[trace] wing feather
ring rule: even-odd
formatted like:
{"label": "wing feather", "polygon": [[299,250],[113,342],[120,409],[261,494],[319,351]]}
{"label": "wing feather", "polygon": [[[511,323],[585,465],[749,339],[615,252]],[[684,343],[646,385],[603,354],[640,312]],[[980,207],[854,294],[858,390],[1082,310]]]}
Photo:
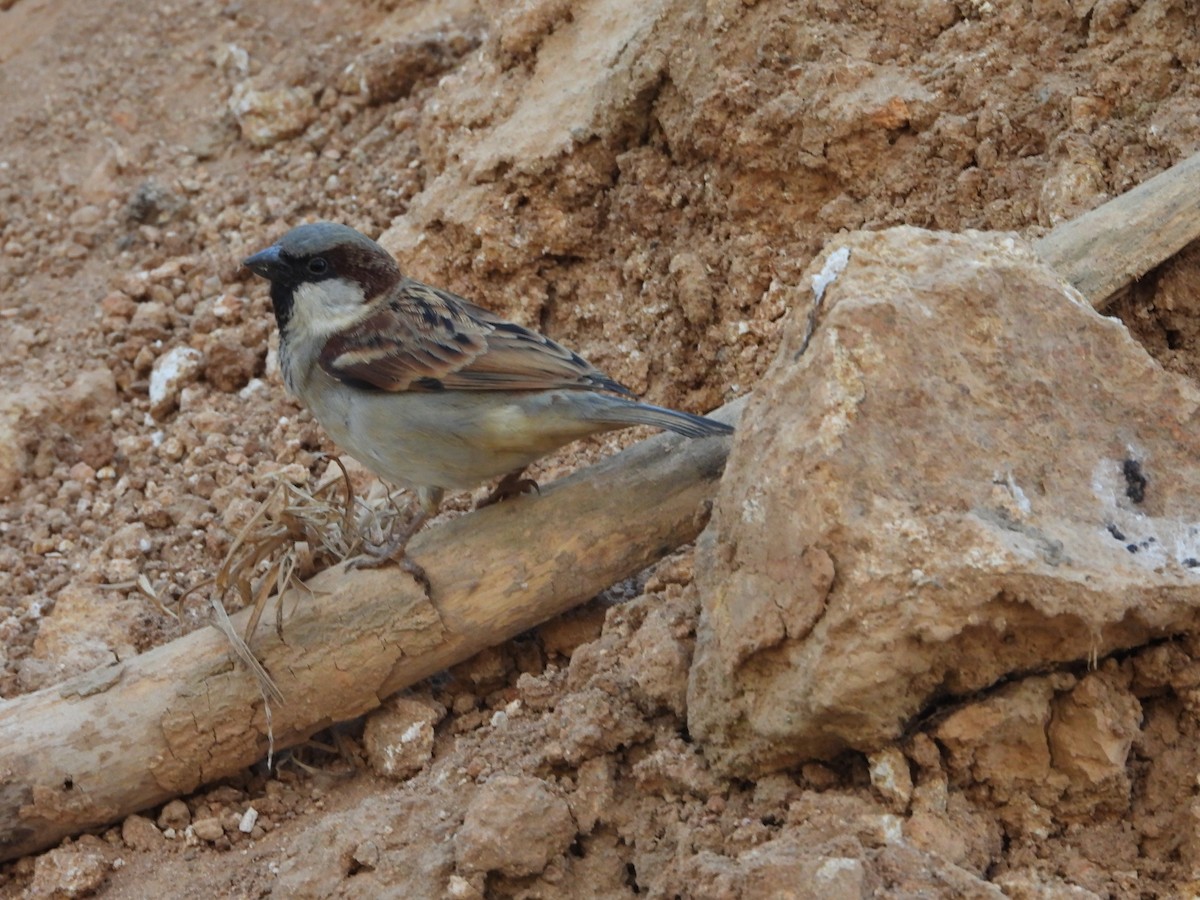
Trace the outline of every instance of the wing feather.
{"label": "wing feather", "polygon": [[578,355],[536,332],[508,321],[449,292],[407,278],[399,284],[389,300],[356,325],[329,338],[318,360],[327,373],[340,380],[385,391],[478,390],[534,390],[561,389],[602,390],[631,395],[628,389],[604,375]]}

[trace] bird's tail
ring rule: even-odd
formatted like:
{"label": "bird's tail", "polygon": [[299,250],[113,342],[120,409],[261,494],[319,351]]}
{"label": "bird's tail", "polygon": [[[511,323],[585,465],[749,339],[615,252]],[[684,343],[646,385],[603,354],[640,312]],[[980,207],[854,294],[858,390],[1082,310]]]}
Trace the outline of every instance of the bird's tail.
{"label": "bird's tail", "polygon": [[618,398],[609,398],[612,402],[608,403],[599,419],[617,425],[649,425],[692,438],[731,434],[735,429],[730,425],[708,418],[670,409]]}

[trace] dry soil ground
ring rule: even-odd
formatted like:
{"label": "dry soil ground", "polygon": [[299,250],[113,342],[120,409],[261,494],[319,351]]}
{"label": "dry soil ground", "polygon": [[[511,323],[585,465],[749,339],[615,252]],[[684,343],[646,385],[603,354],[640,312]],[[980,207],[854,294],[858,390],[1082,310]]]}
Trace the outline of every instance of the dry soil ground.
{"label": "dry soil ground", "polygon": [[[131,585],[143,574],[165,606],[210,574],[277,472],[299,480],[324,471],[325,437],[285,393],[272,363],[269,303],[237,262],[301,220],[329,217],[390,238],[408,269],[572,343],[605,370],[657,401],[702,410],[751,389],[772,356],[784,310],[772,285],[799,274],[831,233],[896,224],[1041,232],[1200,150],[1200,7],[1192,0],[911,0],[905,3],[535,1],[511,4],[265,0],[184,3],[18,0],[0,15],[0,698],[39,689],[78,671],[155,646],[206,622],[203,601],[184,602],[177,619]],[[436,723],[425,766],[400,784],[362,766],[363,722],[323,737],[338,753],[307,752],[54,851],[0,867],[0,893],[113,896],[765,896],[788,884],[803,897],[843,875],[751,853],[779,840],[869,848],[869,867],[844,871],[883,896],[982,896],[986,881],[1023,896],[1175,896],[1200,867],[1193,802],[1196,767],[1194,699],[1157,712],[1129,764],[1139,815],[1118,806],[1085,822],[1055,822],[1043,842],[1013,837],[985,792],[953,784],[946,804],[958,827],[924,836],[923,848],[954,864],[936,872],[865,823],[895,801],[873,794],[863,758],[807,766],[752,783],[711,776],[684,727],[683,689],[698,610],[686,551],[566,618],[486,653],[413,692]],[[1197,254],[1189,253],[1146,280],[1119,313],[1166,367],[1198,375]],[[151,410],[149,377],[156,360],[175,346],[200,350],[202,363],[173,405]],[[618,446],[618,437],[589,443],[542,466],[543,480]],[[489,836],[485,825],[508,815],[513,833]],[[637,37],[613,50],[602,39],[623,29]],[[918,767],[932,750],[920,742],[905,751]],[[249,833],[237,827],[249,806],[260,814]]]}

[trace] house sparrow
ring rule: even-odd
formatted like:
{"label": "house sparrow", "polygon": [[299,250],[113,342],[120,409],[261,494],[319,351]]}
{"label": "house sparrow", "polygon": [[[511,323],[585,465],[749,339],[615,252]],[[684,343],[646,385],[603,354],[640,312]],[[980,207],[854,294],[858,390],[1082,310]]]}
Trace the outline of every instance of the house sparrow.
{"label": "house sparrow", "polygon": [[436,512],[446,489],[467,489],[496,476],[506,476],[490,499],[500,499],[535,485],[520,474],[532,461],[578,438],[635,425],[651,425],[691,437],[730,434],[732,427],[714,420],[637,402],[630,391],[569,350],[538,333],[504,319],[460,297],[404,276],[392,256],[374,241],[345,225],[323,222],[296,226],[274,245],[244,260],[245,267],[270,281],[270,294],[280,335],[280,363],[286,387],[304,403],[337,444],[383,480],[416,489],[419,505],[411,521],[384,546],[373,548],[375,566],[393,558],[420,576],[419,568],[403,557],[408,539]]}

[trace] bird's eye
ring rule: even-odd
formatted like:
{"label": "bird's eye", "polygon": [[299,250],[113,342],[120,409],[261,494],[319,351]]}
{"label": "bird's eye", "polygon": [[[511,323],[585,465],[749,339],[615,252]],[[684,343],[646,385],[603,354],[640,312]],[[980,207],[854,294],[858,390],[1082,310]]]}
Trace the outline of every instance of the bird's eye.
{"label": "bird's eye", "polygon": [[307,266],[309,272],[315,275],[320,275],[325,273],[329,267],[327,260],[321,257],[314,257],[308,261]]}

